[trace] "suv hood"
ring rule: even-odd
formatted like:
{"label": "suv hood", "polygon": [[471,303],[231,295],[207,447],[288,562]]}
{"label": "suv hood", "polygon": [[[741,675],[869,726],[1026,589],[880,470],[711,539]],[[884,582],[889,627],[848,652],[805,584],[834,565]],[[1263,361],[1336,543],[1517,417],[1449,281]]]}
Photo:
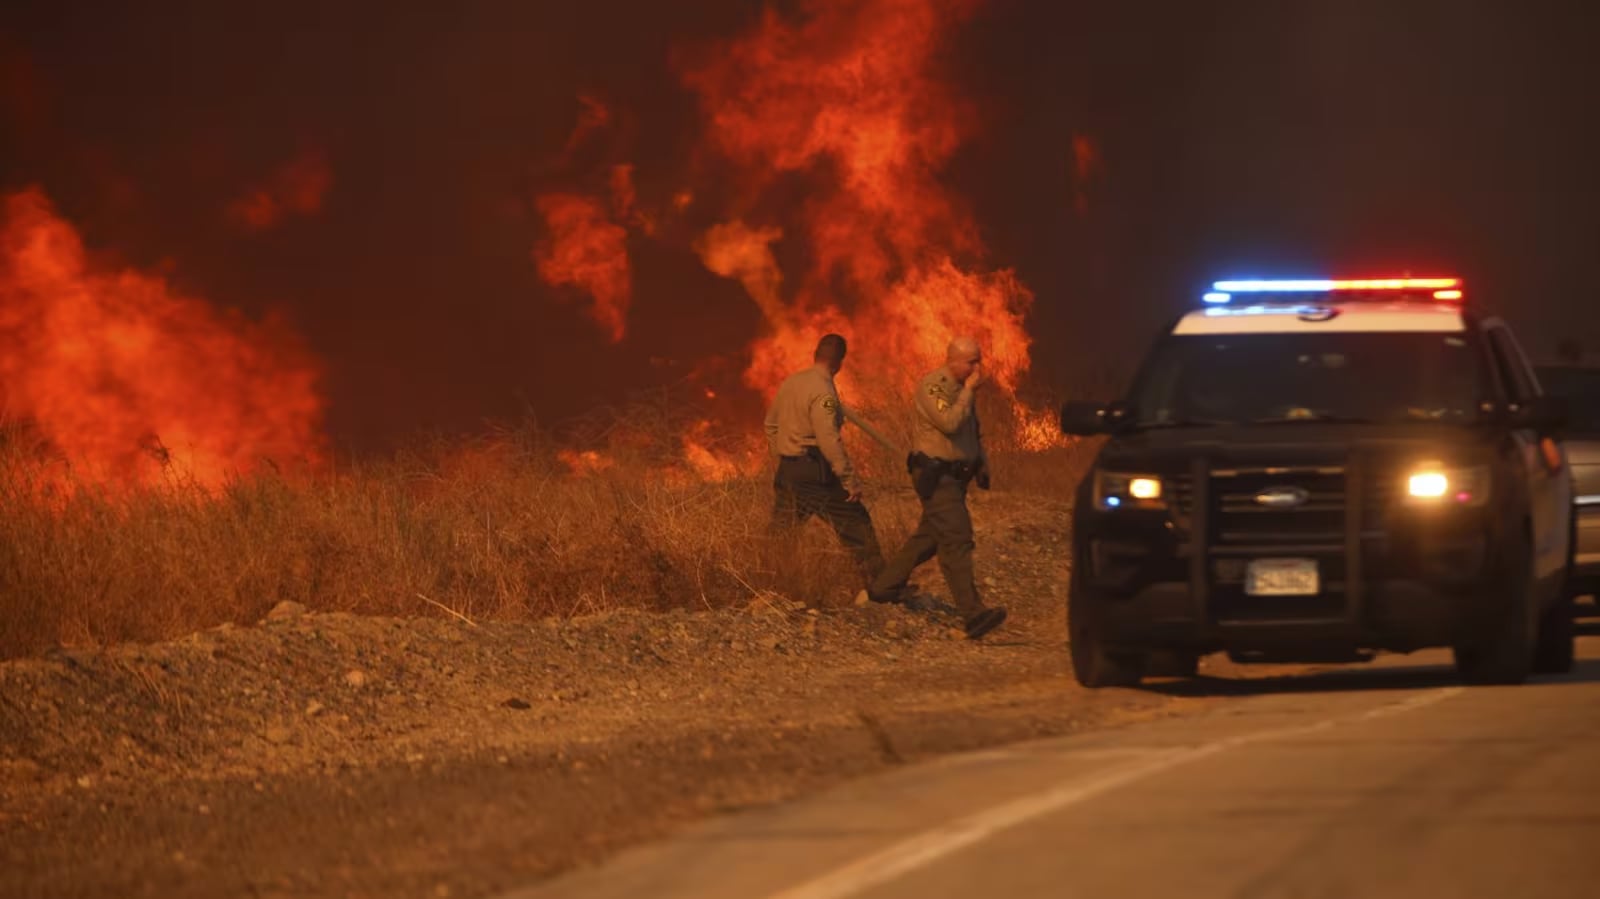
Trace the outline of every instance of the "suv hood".
{"label": "suv hood", "polygon": [[[1101,451],[1100,466],[1113,469],[1167,474],[1187,469],[1193,459],[1205,457],[1213,468],[1265,466],[1332,466],[1345,464],[1355,449],[1374,464],[1413,465],[1425,460],[1436,460],[1445,465],[1477,464],[1491,457],[1490,435],[1482,429],[1466,426],[1421,424],[1383,425],[1333,423],[1288,423],[1282,424],[1157,428],[1114,437]],[[1595,444],[1595,462],[1600,476],[1600,443]]]}

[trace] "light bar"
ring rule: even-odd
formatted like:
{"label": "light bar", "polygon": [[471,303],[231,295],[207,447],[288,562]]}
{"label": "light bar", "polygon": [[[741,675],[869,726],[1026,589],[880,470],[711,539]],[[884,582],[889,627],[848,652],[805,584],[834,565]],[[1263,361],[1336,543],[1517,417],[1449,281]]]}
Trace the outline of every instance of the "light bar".
{"label": "light bar", "polygon": [[1204,302],[1211,304],[1224,304],[1229,302],[1231,298],[1230,294],[1222,292],[1209,292],[1203,295]]}
{"label": "light bar", "polygon": [[1453,290],[1462,286],[1459,278],[1399,278],[1388,279],[1265,280],[1217,281],[1213,286],[1214,292],[1225,293],[1269,292],[1292,293],[1305,293],[1342,291],[1403,290]]}

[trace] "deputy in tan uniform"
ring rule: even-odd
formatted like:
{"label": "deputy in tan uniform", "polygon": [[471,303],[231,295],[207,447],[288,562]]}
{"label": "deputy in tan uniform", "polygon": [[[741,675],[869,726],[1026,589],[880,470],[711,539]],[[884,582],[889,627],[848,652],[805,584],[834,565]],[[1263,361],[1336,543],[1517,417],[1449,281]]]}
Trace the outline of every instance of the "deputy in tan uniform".
{"label": "deputy in tan uniform", "polygon": [[905,595],[907,582],[915,568],[936,557],[970,639],[977,639],[1001,624],[1007,616],[1004,607],[985,608],[977,591],[972,561],[974,535],[966,502],[968,485],[975,481],[982,490],[989,487],[987,464],[975,400],[976,392],[983,381],[981,351],[975,339],[959,336],[949,344],[945,364],[921,378],[914,397],[914,446],[907,465],[923,509],[917,529],[889,561],[868,590],[870,599],[890,603]]}
{"label": "deputy in tan uniform", "polygon": [[765,419],[765,429],[772,453],[779,458],[774,483],[775,501],[771,522],[774,531],[799,525],[815,514],[828,522],[858,565],[863,585],[870,584],[885,563],[869,512],[862,502],[862,485],[840,437],[844,416],[833,378],[841,369],[847,348],[845,339],[836,333],[823,336],[814,350],[814,365],[788,377],[779,388]]}

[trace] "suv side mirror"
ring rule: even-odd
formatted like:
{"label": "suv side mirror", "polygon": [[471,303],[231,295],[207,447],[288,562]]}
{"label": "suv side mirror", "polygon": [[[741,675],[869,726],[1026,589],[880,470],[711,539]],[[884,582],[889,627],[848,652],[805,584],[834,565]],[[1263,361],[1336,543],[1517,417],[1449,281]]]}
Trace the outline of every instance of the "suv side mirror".
{"label": "suv side mirror", "polygon": [[1091,436],[1114,433],[1127,420],[1129,410],[1125,404],[1118,402],[1104,405],[1096,402],[1067,402],[1061,408],[1060,428],[1064,434],[1075,436]]}
{"label": "suv side mirror", "polygon": [[1531,429],[1544,434],[1560,431],[1566,427],[1569,417],[1567,397],[1555,395],[1542,395],[1520,404],[1511,412],[1510,422],[1513,427]]}

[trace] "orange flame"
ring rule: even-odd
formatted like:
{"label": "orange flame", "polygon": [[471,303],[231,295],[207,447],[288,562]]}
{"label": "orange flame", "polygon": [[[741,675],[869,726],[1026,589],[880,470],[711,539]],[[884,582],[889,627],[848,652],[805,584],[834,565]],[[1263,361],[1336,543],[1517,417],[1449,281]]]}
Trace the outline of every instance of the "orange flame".
{"label": "orange flame", "polygon": [[712,227],[694,246],[708,270],[722,276],[739,280],[773,327],[780,327],[788,322],[790,315],[781,297],[780,290],[782,274],[769,245],[782,236],[781,228],[752,228],[736,220]]}
{"label": "orange flame", "polygon": [[631,272],[626,246],[627,230],[610,220],[602,203],[590,197],[574,194],[559,193],[540,196],[535,202],[552,236],[535,248],[534,255],[541,277],[553,286],[573,286],[589,294],[593,301],[590,315],[605,331],[611,341],[618,342],[625,336],[627,311],[631,301]]}
{"label": "orange flame", "polygon": [[580,476],[592,474],[607,470],[613,466],[614,462],[611,458],[593,450],[579,451],[564,449],[557,452],[557,459],[565,465],[573,475]]}
{"label": "orange flame", "polygon": [[1053,448],[1073,445],[1074,439],[1063,435],[1060,430],[1058,412],[1049,410],[1021,409],[1018,413],[1012,429],[1013,438],[1017,448],[1025,451],[1038,452]]}
{"label": "orange flame", "polygon": [[333,180],[332,171],[323,155],[319,151],[307,150],[280,168],[267,184],[251,189],[228,206],[227,215],[233,223],[248,230],[261,231],[274,227],[291,215],[312,215],[319,211]]}
{"label": "orange flame", "polygon": [[940,363],[951,336],[975,336],[984,347],[993,380],[1009,393],[1029,368],[1029,340],[1022,323],[1033,297],[1010,271],[987,269],[976,223],[936,178],[970,128],[968,109],[936,76],[934,59],[946,34],[975,4],[921,0],[810,0],[803,21],[789,22],[769,8],[755,29],[684,69],[683,78],[700,95],[712,146],[735,164],[758,197],[786,172],[815,179],[798,234],[807,241],[812,263],[789,300],[779,296],[783,278],[769,245],[783,233],[777,226],[732,219],[708,232],[696,247],[710,270],[740,280],[765,315],[769,332],[754,343],[745,381],[769,395],[785,375],[809,364],[816,339],[830,329],[844,333],[854,347],[843,380],[867,388],[854,394],[857,405],[901,405],[913,378]]}
{"label": "orange flame", "polygon": [[688,467],[699,480],[709,482],[725,482],[755,473],[765,462],[764,447],[746,446],[740,451],[732,451],[718,447],[713,439],[713,426],[710,420],[700,420],[695,423],[682,438],[683,455]]}
{"label": "orange flame", "polygon": [[42,191],[30,189],[6,196],[0,221],[0,409],[31,424],[72,466],[77,477],[119,488],[153,484],[170,471],[211,489],[270,460],[279,464],[319,460],[322,450],[319,427],[324,404],[318,392],[319,368],[288,331],[279,325],[255,325],[172,290],[161,277],[130,270],[100,271],[91,266],[78,233],[57,214]]}

